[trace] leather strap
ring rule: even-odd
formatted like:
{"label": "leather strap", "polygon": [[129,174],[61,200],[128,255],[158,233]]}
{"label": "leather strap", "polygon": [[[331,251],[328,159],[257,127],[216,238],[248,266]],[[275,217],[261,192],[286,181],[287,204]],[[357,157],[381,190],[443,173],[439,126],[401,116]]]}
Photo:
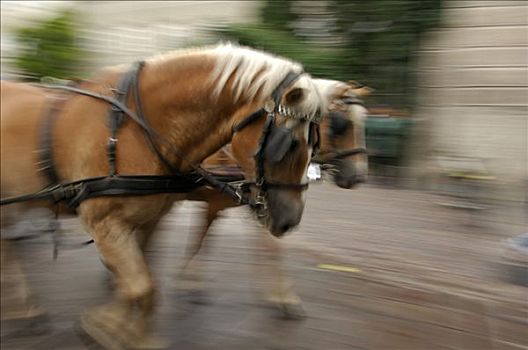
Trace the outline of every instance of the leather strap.
{"label": "leather strap", "polygon": [[55,99],[51,104],[51,105],[43,119],[40,129],[39,142],[39,148],[38,152],[39,156],[38,165],[39,166],[38,171],[41,171],[47,179],[49,185],[55,184],[60,182],[60,179],[55,169],[53,151],[53,137],[52,135],[56,119],[57,113],[59,110],[59,105],[63,104],[65,100]]}
{"label": "leather strap", "polygon": [[304,73],[300,72],[289,72],[287,76],[285,77],[274,91],[271,96],[272,98],[275,103],[275,108],[277,108],[283,95],[285,90]]}

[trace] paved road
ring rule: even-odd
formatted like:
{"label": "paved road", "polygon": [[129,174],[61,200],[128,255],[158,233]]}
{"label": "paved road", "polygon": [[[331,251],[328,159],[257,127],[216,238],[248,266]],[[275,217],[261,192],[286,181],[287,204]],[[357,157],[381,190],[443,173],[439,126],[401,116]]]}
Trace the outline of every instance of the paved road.
{"label": "paved road", "polygon": [[[198,224],[200,204],[187,202],[174,210],[163,223],[158,239],[149,253],[159,283],[161,300],[156,313],[156,322],[160,333],[172,341],[171,349],[296,349],[402,349],[464,349],[528,349],[527,288],[510,283],[501,264],[501,241],[526,230],[520,208],[501,206],[469,221],[466,213],[435,205],[440,199],[430,194],[368,185],[354,191],[341,190],[326,184],[315,184],[310,188],[307,208],[300,229],[281,241],[286,251],[285,264],[294,280],[308,317],[302,321],[284,320],[260,298],[260,278],[255,269],[261,260],[254,257],[267,255],[258,244],[257,231],[242,207],[230,210],[213,226],[207,252],[199,258],[207,268],[207,305],[189,304],[177,291],[176,274],[182,259],[187,236]],[[72,327],[83,308],[108,300],[110,293],[106,287],[104,270],[93,245],[77,250],[62,250],[57,261],[51,259],[52,250],[49,236],[17,243],[22,255],[26,257],[25,267],[41,304],[50,311],[52,332],[41,336],[17,338],[9,334],[2,336],[2,349],[85,349]],[[84,236],[73,233],[69,240],[82,241]]]}

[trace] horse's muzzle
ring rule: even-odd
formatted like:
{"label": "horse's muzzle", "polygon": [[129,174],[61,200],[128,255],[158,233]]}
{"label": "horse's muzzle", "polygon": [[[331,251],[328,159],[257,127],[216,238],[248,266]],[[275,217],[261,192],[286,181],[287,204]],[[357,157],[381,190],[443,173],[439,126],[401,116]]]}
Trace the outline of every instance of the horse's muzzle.
{"label": "horse's muzzle", "polygon": [[340,174],[336,174],[335,178],[335,182],[338,187],[346,189],[351,189],[360,184],[366,182],[366,176],[360,176],[362,175],[356,176],[357,175],[351,176],[340,176]]}
{"label": "horse's muzzle", "polygon": [[302,191],[278,189],[270,189],[268,192],[268,214],[267,227],[271,234],[277,237],[281,237],[287,232],[298,226],[301,220],[304,208],[304,198]]}

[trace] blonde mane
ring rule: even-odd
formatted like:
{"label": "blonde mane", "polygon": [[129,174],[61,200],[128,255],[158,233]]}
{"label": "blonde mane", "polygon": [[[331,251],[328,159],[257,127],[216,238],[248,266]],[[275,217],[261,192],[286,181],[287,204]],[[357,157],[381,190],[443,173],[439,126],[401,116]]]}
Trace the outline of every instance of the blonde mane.
{"label": "blonde mane", "polygon": [[[257,50],[228,43],[215,46],[173,51],[148,59],[146,64],[165,64],[177,58],[188,55],[199,54],[211,57],[214,63],[214,68],[207,83],[211,84],[214,88],[212,96],[217,98],[231,79],[234,102],[240,99],[251,100],[261,97],[268,98],[289,72],[303,73],[303,67],[298,63]],[[294,107],[297,112],[306,115],[313,115],[321,109],[326,109],[325,101],[320,95],[311,78],[308,74],[303,74],[294,84],[294,86],[305,89],[307,93],[306,98],[298,105]]]}

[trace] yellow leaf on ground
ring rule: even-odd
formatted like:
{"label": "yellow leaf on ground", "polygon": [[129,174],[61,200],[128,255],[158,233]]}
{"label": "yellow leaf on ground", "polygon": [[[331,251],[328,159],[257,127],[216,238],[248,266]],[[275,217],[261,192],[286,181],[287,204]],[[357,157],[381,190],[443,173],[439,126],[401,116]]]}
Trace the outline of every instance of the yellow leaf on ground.
{"label": "yellow leaf on ground", "polygon": [[335,271],[356,273],[361,272],[361,269],[350,266],[337,265],[331,264],[319,264],[318,263],[317,268],[322,269]]}

